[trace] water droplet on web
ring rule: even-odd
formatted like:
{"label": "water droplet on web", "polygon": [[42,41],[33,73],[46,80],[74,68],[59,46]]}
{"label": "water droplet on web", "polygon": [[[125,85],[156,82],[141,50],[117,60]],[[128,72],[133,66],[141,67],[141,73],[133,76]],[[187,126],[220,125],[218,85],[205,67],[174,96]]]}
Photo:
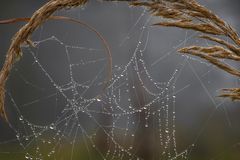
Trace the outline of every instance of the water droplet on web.
{"label": "water droplet on web", "polygon": [[54,124],[52,124],[48,127],[53,130],[54,128],[55,130],[55,128]]}
{"label": "water droplet on web", "polygon": [[99,102],[101,102],[101,99],[97,98],[96,100]]}
{"label": "water droplet on web", "polygon": [[19,120],[22,121],[23,119],[22,115],[21,117],[20,115]]}

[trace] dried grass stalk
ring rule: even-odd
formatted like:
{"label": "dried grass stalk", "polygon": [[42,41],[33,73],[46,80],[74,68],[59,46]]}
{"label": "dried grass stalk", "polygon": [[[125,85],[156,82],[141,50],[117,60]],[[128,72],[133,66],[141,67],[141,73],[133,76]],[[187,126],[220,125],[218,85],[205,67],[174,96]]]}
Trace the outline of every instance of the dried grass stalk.
{"label": "dried grass stalk", "polygon": [[28,41],[32,33],[42,24],[49,19],[50,16],[56,11],[64,8],[75,7],[80,5],[84,5],[87,1],[88,0],[51,0],[34,13],[29,22],[18,31],[13,38],[10,46],[7,52],[5,62],[0,73],[0,116],[4,118],[7,122],[8,121],[4,106],[5,94],[5,85],[9,74],[11,70],[13,65],[22,55],[21,49],[20,48],[21,44],[22,44]]}
{"label": "dried grass stalk", "polygon": [[[199,4],[194,0],[150,0],[146,1],[136,0],[105,0],[108,1],[124,1],[129,2],[130,5],[141,7],[147,7],[152,15],[157,17],[161,17],[163,19],[154,25],[176,27],[198,31],[203,33],[204,35],[200,37],[218,44],[217,46],[192,46],[183,48],[179,50],[180,53],[193,55],[204,59],[221,69],[240,78],[240,71],[231,66],[224,63],[223,59],[229,59],[233,61],[239,61],[240,57],[240,40],[236,31],[229,25],[209,10]],[[35,12],[29,22],[16,33],[8,50],[5,62],[0,74],[0,116],[7,120],[7,116],[4,108],[5,90],[5,84],[12,66],[17,59],[21,57],[21,52],[20,45],[25,42],[30,43],[28,40],[33,32],[37,28],[44,22],[49,19],[52,14],[56,11],[65,8],[80,6],[85,4],[88,0],[51,0]],[[234,100],[240,100],[240,88],[234,88],[232,89],[224,89],[221,97],[228,97]],[[231,42],[224,41],[225,38],[231,39]]]}
{"label": "dried grass stalk", "polygon": [[[160,22],[153,25],[156,25],[170,27],[175,27],[187,29],[197,31],[205,34],[199,37],[212,42],[214,42],[218,45],[206,46],[195,46],[185,47],[179,50],[180,53],[185,54],[193,55],[201,58],[206,60],[217,67],[235,76],[240,77],[240,70],[237,69],[227,64],[222,60],[240,61],[240,39],[236,31],[229,25],[216,15],[206,8],[199,4],[194,0],[164,0],[138,1],[130,2],[131,5],[136,6],[143,6],[148,8],[152,15],[157,17],[161,17]],[[223,93],[219,97],[227,97],[233,100],[240,100],[240,88],[235,88],[231,89],[222,89]],[[224,39],[231,39],[230,43]]]}

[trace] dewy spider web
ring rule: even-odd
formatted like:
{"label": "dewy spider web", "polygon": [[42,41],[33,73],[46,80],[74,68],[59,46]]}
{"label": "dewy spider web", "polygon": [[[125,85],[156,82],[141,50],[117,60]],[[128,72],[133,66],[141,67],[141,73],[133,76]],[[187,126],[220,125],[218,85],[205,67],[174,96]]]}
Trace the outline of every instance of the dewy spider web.
{"label": "dewy spider web", "polygon": [[[108,86],[100,97],[99,94],[103,88],[108,69],[107,66],[107,58],[104,50],[100,43],[92,33],[86,31],[78,35],[80,39],[85,34],[91,38],[90,42],[85,39],[77,41],[71,40],[74,35],[67,31],[65,35],[49,32],[45,36],[41,33],[41,37],[34,41],[35,48],[28,46],[22,46],[24,53],[24,57],[23,61],[16,65],[13,72],[12,79],[17,77],[22,84],[22,89],[29,93],[28,97],[21,96],[19,100],[11,88],[7,90],[8,104],[12,106],[12,114],[18,117],[11,125],[11,127],[15,133],[16,138],[10,141],[0,143],[3,144],[17,143],[20,148],[16,154],[20,157],[39,160],[48,159],[110,159],[114,160],[123,159],[142,159],[143,153],[147,148],[142,147],[145,145],[155,151],[155,159],[188,159],[191,150],[193,145],[181,151],[177,150],[176,127],[176,113],[175,109],[176,95],[183,90],[188,87],[188,85],[176,90],[175,86],[186,60],[180,62],[165,81],[158,81],[153,78],[149,68],[155,65],[171,54],[170,52],[153,61],[149,66],[145,56],[147,49],[149,38],[149,31],[152,18],[147,14],[146,10],[141,9],[138,15],[128,33],[119,42],[119,48],[124,48],[130,41],[132,36],[137,41],[132,45],[134,49],[127,52],[128,57],[126,62],[119,64],[113,64],[113,73],[112,78]],[[138,140],[146,139],[143,143],[154,143],[154,145],[147,144],[139,145]],[[43,32],[52,24],[47,24],[38,31]],[[77,10],[68,12],[73,15]],[[182,45],[188,39],[186,39],[178,45]],[[146,132],[152,134],[146,137]],[[34,75],[26,75],[31,72]],[[39,79],[34,78],[35,74]],[[12,153],[7,150],[6,153]],[[114,52],[112,52],[113,56],[114,61]],[[26,63],[29,63],[26,68]]]}

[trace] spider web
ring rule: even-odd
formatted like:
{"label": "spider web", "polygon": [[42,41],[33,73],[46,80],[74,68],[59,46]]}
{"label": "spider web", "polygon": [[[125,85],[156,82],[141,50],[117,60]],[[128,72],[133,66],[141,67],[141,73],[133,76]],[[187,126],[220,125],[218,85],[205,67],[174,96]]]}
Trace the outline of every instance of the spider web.
{"label": "spider web", "polygon": [[[134,23],[128,28],[128,32],[120,36],[116,49],[125,52],[120,56],[112,51],[113,63],[111,77],[106,85],[106,78],[109,74],[108,59],[105,49],[94,33],[88,31],[84,28],[72,24],[65,24],[61,28],[62,22],[49,22],[37,31],[34,42],[35,48],[27,45],[21,47],[25,56],[14,68],[10,80],[7,92],[7,105],[10,106],[11,122],[10,127],[14,131],[15,139],[1,142],[2,147],[12,143],[17,145],[16,149],[5,148],[6,153],[15,153],[17,157],[22,157],[33,160],[56,159],[101,159],[105,160],[134,159],[140,160],[150,153],[154,155],[154,159],[188,159],[196,141],[183,150],[179,150],[177,146],[176,127],[176,96],[190,86],[190,83],[177,88],[176,84],[186,64],[191,66],[189,59],[207,65],[208,69],[206,74],[210,72],[209,65],[197,59],[181,56],[177,57],[181,59],[176,65],[169,69],[169,73],[161,73],[161,68],[153,71],[154,67],[161,63],[167,63],[167,58],[176,52],[177,48],[186,44],[195,34],[188,35],[181,41],[168,52],[150,62],[147,55],[148,51],[150,33],[152,29],[151,24],[154,20],[144,8],[136,10],[125,6],[125,9],[132,18]],[[69,15],[81,20],[85,13],[94,9],[88,6],[86,10],[76,9],[59,14]],[[155,71],[163,76],[161,81],[152,75]],[[109,6],[114,9],[124,7],[118,3]],[[217,104],[213,98],[211,99],[215,106],[219,107],[222,103]],[[209,97],[213,97],[210,92],[206,89]],[[16,89],[15,83],[20,84]],[[193,72],[198,76],[192,67]]]}

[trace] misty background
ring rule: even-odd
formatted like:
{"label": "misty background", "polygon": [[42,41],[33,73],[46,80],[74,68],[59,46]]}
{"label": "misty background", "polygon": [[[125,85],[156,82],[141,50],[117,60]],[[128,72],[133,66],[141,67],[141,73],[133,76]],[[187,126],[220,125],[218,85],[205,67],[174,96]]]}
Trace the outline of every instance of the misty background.
{"label": "misty background", "polygon": [[[207,159],[231,159],[236,160],[240,158],[240,103],[216,97],[220,94],[220,88],[239,87],[239,79],[236,78],[194,57],[187,59],[177,53],[177,49],[187,45],[196,44],[206,44],[206,42],[197,39],[195,32],[174,28],[168,28],[153,26],[149,26],[158,19],[154,17],[147,25],[149,36],[145,33],[142,40],[143,44],[148,37],[147,49],[144,52],[144,59],[151,77],[160,82],[167,82],[170,78],[175,69],[182,69],[181,73],[176,82],[176,91],[180,91],[176,94],[176,128],[177,150],[185,150],[191,144],[195,144],[189,156],[190,160]],[[90,1],[84,8],[78,8],[70,10],[57,12],[56,15],[62,15],[72,17],[87,23],[93,27],[104,36],[111,49],[113,62],[113,68],[126,65],[136,48],[141,27],[146,23],[149,17],[148,13],[144,13],[143,8],[128,7],[125,3],[110,3],[94,1]],[[39,41],[54,36],[66,44],[73,46],[77,45],[87,47],[85,58],[93,59],[97,54],[98,58],[106,58],[104,48],[99,40],[94,33],[90,32],[85,28],[71,23],[59,21],[49,21],[37,30],[32,37],[33,41]],[[35,87],[51,89],[49,81],[45,79],[38,69],[33,66],[34,61],[27,49],[20,62],[17,63],[12,72],[7,85],[7,92],[9,92],[16,103],[20,106],[46,94],[46,92],[39,93],[35,93],[32,84],[30,87],[23,79],[27,78],[36,85]],[[39,50],[35,51],[48,69],[47,72],[51,74],[58,83],[62,84],[70,78],[67,74],[66,66],[68,65],[64,56],[65,50],[55,41],[45,41]],[[236,0],[203,0],[198,1],[213,11],[236,29],[240,34],[240,1]],[[32,13],[48,1],[42,0],[35,1],[27,0],[2,0],[0,7],[0,20],[5,19],[21,17],[30,17]],[[31,121],[42,125],[46,125],[53,121],[53,114],[61,108],[50,109],[53,103],[45,99],[42,103],[23,108],[22,112]],[[24,22],[14,24],[0,25],[0,64],[2,65],[12,37],[24,23]],[[15,132],[2,120],[0,120],[0,157],[4,155],[6,151],[4,142],[15,138]],[[99,69],[104,68],[107,62],[103,60],[103,63],[84,68],[75,73],[79,78],[79,82],[83,82],[91,78],[98,73]],[[14,108],[11,101],[11,97],[7,96],[6,101],[7,112],[14,124],[16,118]],[[88,93],[86,97],[90,98],[95,96],[100,92],[101,88],[96,88]],[[98,51],[91,57],[89,48],[100,48],[102,51]],[[107,68],[103,72],[103,76],[99,81],[103,81],[107,74]],[[148,153],[141,155],[146,159],[153,159]],[[144,14],[138,23],[138,19],[143,12]],[[77,62],[79,57],[76,56],[73,60]],[[234,65],[239,68],[239,63]],[[73,49],[71,52],[79,52]]]}

